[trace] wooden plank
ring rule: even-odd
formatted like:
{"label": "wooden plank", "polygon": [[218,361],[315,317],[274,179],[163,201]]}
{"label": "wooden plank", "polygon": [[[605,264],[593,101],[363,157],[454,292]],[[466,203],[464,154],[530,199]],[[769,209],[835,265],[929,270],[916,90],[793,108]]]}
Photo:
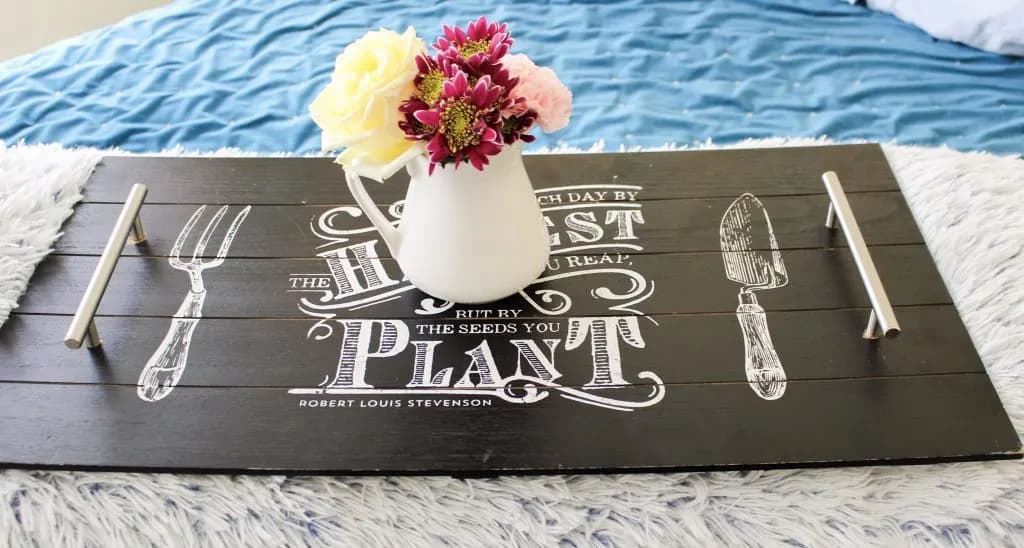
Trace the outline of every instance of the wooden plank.
{"label": "wooden plank", "polygon": [[[847,192],[898,190],[898,185],[878,144],[837,146],[600,154],[526,155],[525,163],[536,189],[570,185],[615,184],[641,185],[648,199],[704,197],[734,197],[746,191],[760,196],[823,193],[821,174],[829,170],[837,171]],[[149,185],[148,203],[317,204],[340,204],[349,199],[341,168],[326,158],[183,158],[134,156],[130,157],[106,157],[97,168],[84,193],[87,202],[122,202],[132,184],[139,182]],[[371,191],[382,203],[403,199],[408,176],[402,171],[383,185],[371,187]]]}
{"label": "wooden plank", "polygon": [[[903,332],[898,339],[867,343],[860,336],[867,315],[865,310],[840,310],[773,313],[768,320],[775,335],[775,346],[789,380],[897,376],[985,371],[953,306],[897,307]],[[315,320],[203,319],[192,335],[188,367],[177,386],[205,386],[286,387],[315,386],[335,371],[345,327],[336,323],[329,338],[315,340],[327,332],[326,328],[314,329]],[[100,351],[69,350],[61,343],[70,317],[18,314],[0,332],[0,381],[115,384],[134,385],[168,330],[169,320],[161,318],[100,318],[97,322],[105,343]],[[735,314],[659,316],[640,324],[644,348],[619,345],[625,378],[633,383],[642,370],[654,371],[665,383],[745,382],[743,342]],[[544,339],[557,340],[552,360],[564,383],[583,384],[590,380],[594,368],[590,345],[567,351],[565,341],[570,319],[558,318],[543,321],[425,320],[405,322],[411,341],[443,341],[431,351],[435,370],[453,365],[453,379],[461,378],[471,363],[466,353],[486,340],[502,378],[513,375],[522,360],[511,340],[532,340],[544,349]],[[415,357],[414,345],[409,344],[393,357],[370,359],[365,381],[377,388],[402,388],[412,381]],[[224,341],[230,341],[231,352],[224,352]]]}
{"label": "wooden plank", "polygon": [[[641,201],[638,210],[642,212],[644,223],[636,226],[634,238],[624,238],[614,220],[608,220],[608,212],[627,211],[607,202],[595,208],[601,233],[596,239],[603,244],[633,244],[620,250],[631,254],[672,252],[715,251],[719,249],[719,221],[733,198]],[[370,227],[363,217],[344,213],[332,214],[337,208],[326,206],[255,206],[249,214],[239,236],[232,245],[231,256],[242,258],[313,257],[323,241],[315,235],[321,218],[334,221],[330,226],[335,229],[356,230]],[[780,249],[795,249],[846,245],[841,231],[827,231],[822,224],[829,199],[824,194],[786,197],[766,197],[761,200],[770,213]],[[853,194],[849,197],[869,245],[924,243],[913,218],[899,192]],[[84,204],[79,207],[64,228],[65,235],[56,245],[57,254],[100,254],[109,236],[109,231],[121,208],[120,204]],[[195,205],[167,205],[151,204],[144,207],[143,217],[149,238],[144,246],[126,245],[123,255],[167,256],[179,232],[196,209]],[[570,215],[579,213],[580,209],[552,209],[553,205],[544,213],[550,221],[549,233],[559,238],[553,250],[559,253],[569,245],[571,234],[589,236],[572,227]],[[379,237],[375,230],[351,235],[350,243],[355,244]],[[385,246],[376,249],[379,256],[391,256]],[[211,256],[217,253],[213,246],[204,255]]]}
{"label": "wooden plank", "polygon": [[[530,404],[509,403],[497,398],[455,398],[439,396],[363,397],[299,396],[277,388],[182,388],[172,397],[154,404],[139,400],[133,387],[0,383],[0,437],[18,442],[0,444],[0,465],[9,466],[151,470],[358,473],[396,472],[489,474],[532,471],[678,470],[712,468],[875,464],[1020,457],[1020,443],[984,373],[895,378],[793,382],[787,398],[769,402],[753,398],[745,384],[667,385],[661,402],[628,413],[567,400],[554,390],[544,399]],[[617,398],[644,400],[652,387],[611,388]],[[309,407],[320,400],[346,402],[344,407]],[[444,401],[479,405],[444,407]]]}
{"label": "wooden plank", "polygon": [[[561,304],[572,304],[561,315],[623,315],[634,309],[647,314],[732,312],[736,310],[739,286],[725,278],[721,253],[696,253],[625,256],[620,264],[617,257],[554,257],[553,267],[544,276],[580,272],[579,276],[544,282],[525,291],[529,301],[520,294],[492,304],[455,307],[435,315],[440,318],[456,317],[470,310],[515,309],[527,317],[546,316],[541,310],[555,311]],[[383,301],[363,309],[338,308],[408,286],[392,259],[378,259],[391,282],[370,293],[360,293],[324,302],[320,299],[328,292],[340,293],[324,259],[228,259],[219,267],[204,272],[207,293],[202,317],[303,318],[299,300],[306,298],[303,310],[321,310],[324,306],[343,317],[366,318],[422,318],[424,294],[415,289],[395,293],[395,300]],[[786,287],[758,292],[758,298],[765,310],[798,310],[864,307],[870,305],[848,249],[826,250],[793,250],[783,253],[790,280]],[[98,312],[104,315],[170,316],[174,314],[189,290],[187,274],[172,268],[164,258],[123,257],[120,261]],[[951,300],[924,245],[874,246],[871,251],[893,305],[950,304]],[[72,314],[98,260],[91,256],[51,256],[42,262],[34,275],[32,287],[18,307],[22,313]],[[613,309],[632,300],[601,298],[601,287],[616,295],[634,295],[637,305]],[[297,280],[323,280],[324,289],[302,290]],[[545,303],[540,290],[561,292]]]}

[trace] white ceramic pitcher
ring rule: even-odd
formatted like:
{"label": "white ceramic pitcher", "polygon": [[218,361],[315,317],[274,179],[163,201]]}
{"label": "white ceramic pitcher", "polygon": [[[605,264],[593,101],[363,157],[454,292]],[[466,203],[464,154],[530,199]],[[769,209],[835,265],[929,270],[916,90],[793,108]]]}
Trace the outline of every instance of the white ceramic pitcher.
{"label": "white ceramic pitcher", "polygon": [[548,232],[522,159],[522,142],[505,147],[481,172],[468,164],[437,166],[432,174],[428,174],[429,160],[423,155],[417,155],[407,164],[410,180],[399,227],[395,229],[367,193],[358,175],[346,174],[348,185],[356,201],[379,232],[409,281],[419,289],[437,298],[464,304],[491,302],[512,295],[533,282],[544,271],[550,253]]}

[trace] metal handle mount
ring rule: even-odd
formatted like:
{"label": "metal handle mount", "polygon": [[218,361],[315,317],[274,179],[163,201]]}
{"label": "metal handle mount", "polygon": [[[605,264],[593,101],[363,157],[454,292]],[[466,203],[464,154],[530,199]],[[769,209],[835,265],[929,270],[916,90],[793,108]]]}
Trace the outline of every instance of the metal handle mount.
{"label": "metal handle mount", "polygon": [[878,274],[869,251],[840,182],[835,172],[829,170],[821,176],[830,199],[825,225],[829,229],[835,228],[837,218],[844,233],[871,303],[872,308],[863,337],[867,339],[878,339],[880,334],[886,337],[893,337],[899,334],[900,328],[882,282]]}
{"label": "metal handle mount", "polygon": [[74,349],[81,348],[83,340],[88,348],[96,348],[102,344],[95,324],[94,317],[129,235],[134,244],[140,244],[147,239],[139,214],[147,192],[147,187],[142,184],[134,184],[127,198],[103,251],[65,336],[64,342],[67,347]]}

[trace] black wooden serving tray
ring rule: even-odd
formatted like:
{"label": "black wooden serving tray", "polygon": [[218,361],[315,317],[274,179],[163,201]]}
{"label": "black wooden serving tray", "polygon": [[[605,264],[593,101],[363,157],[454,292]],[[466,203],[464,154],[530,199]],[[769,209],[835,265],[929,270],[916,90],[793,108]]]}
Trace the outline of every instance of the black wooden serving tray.
{"label": "black wooden serving tray", "polygon": [[[782,149],[527,156],[526,163],[548,220],[555,250],[545,280],[506,300],[483,306],[450,306],[410,287],[344,189],[342,170],[327,159],[108,157],[97,168],[55,251],[40,265],[19,308],[0,332],[0,463],[5,466],[230,472],[496,474],[526,472],[657,470],[844,465],[1020,458],[1022,449],[878,145],[857,145]],[[724,213],[744,193],[755,197],[769,216],[789,280],[784,286],[756,292],[786,379],[782,396],[768,400],[747,382],[744,343],[736,315],[739,285],[726,277],[720,238]],[[95,350],[65,348],[63,336],[133,182],[150,186],[142,217],[150,239],[126,247],[96,317],[104,345]],[[829,201],[820,178],[826,170],[838,173],[902,328],[899,338],[867,341],[860,336],[871,307],[843,235],[822,226]],[[181,248],[187,262],[200,232],[222,205],[230,206],[202,257],[212,262],[231,220],[247,207],[223,264],[203,271],[206,294],[200,309],[188,304],[190,281],[169,259],[176,239],[194,213],[198,221]],[[371,190],[398,220],[406,177],[400,176]],[[158,386],[173,361],[181,374],[174,386]]]}

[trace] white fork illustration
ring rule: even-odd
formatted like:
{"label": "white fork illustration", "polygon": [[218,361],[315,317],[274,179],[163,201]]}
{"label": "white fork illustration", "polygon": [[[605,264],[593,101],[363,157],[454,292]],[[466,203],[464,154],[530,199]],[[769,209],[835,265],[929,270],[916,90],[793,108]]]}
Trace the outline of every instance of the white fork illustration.
{"label": "white fork illustration", "polygon": [[208,207],[204,204],[195,211],[180,232],[173,246],[168,259],[170,266],[187,273],[190,284],[190,290],[172,319],[168,332],[143,369],[139,377],[137,392],[139,398],[149,402],[159,401],[168,395],[178,383],[186,368],[192,335],[202,315],[202,309],[207,293],[203,278],[203,271],[222,264],[240,226],[251,210],[251,206],[246,207],[236,215],[222,241],[215,258],[203,261],[202,257],[210,240],[218,225],[229,209],[228,205],[222,206],[208,223],[196,245],[191,260],[181,261],[181,249],[185,241]]}

